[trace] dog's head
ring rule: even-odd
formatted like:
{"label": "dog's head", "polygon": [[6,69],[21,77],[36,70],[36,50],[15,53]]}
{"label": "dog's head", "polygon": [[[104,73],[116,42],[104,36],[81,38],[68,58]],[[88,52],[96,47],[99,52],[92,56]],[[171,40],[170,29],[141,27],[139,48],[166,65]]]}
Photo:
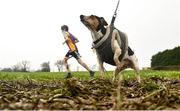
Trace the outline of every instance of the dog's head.
{"label": "dog's head", "polygon": [[108,25],[108,24],[103,17],[100,17],[93,15],[88,16],[80,15],[81,22],[89,29],[94,31],[98,31],[99,30],[103,27]]}

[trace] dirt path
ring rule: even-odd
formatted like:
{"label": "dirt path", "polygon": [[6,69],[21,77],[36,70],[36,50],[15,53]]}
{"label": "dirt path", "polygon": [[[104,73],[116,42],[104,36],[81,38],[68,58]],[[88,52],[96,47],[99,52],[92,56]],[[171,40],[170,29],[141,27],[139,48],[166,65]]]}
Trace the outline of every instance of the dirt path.
{"label": "dirt path", "polygon": [[[59,109],[57,110],[64,109],[78,109],[76,110],[84,109],[88,110],[89,109],[95,110],[99,109],[103,110],[110,109],[139,109],[143,110],[147,109],[151,110],[155,109],[159,110],[160,109],[173,109],[175,110],[180,109],[180,80],[176,79],[165,79],[153,77],[147,80],[142,80],[142,83],[138,83],[134,80],[131,79],[122,81],[121,84],[120,91],[117,90],[118,82],[112,82],[111,80],[103,79],[98,79],[83,81],[73,78],[66,80],[60,81],[56,81],[40,83],[32,80],[28,80],[24,82],[14,81],[0,81],[0,109],[22,109],[26,110],[39,109],[54,109],[52,110]],[[116,97],[120,94],[119,98]]]}

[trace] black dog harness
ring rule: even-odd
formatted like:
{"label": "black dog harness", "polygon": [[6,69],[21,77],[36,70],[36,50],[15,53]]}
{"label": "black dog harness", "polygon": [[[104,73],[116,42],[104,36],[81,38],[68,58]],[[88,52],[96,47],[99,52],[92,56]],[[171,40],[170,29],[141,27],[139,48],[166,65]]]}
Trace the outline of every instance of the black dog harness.
{"label": "black dog harness", "polygon": [[[115,30],[115,29],[117,30],[115,27],[111,26],[109,27],[108,27],[105,35],[99,39],[94,42],[93,43],[93,48],[95,48],[97,52],[102,60],[102,61],[112,65],[116,65],[114,61],[114,54],[112,50],[112,45],[111,43],[113,30]],[[118,30],[119,36],[120,34],[120,38],[116,40],[118,40],[119,47],[120,45],[121,51],[122,51],[120,56],[119,59],[121,61],[125,54],[128,48],[128,43],[127,38],[124,33]]]}

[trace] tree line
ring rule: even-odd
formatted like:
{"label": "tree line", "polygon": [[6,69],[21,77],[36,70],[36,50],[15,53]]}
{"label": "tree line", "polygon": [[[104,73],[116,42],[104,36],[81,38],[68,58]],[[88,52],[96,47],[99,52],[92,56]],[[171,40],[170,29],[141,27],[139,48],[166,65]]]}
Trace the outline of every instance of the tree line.
{"label": "tree line", "polygon": [[172,49],[168,49],[161,52],[159,52],[156,54],[152,56],[151,62],[151,66],[152,68],[166,66],[180,66],[180,46],[178,46]]}
{"label": "tree line", "polygon": [[[0,71],[7,72],[30,72],[30,62],[25,60],[23,61],[22,61],[16,64],[11,67],[4,68],[0,69]],[[38,72],[50,72],[51,70],[50,66],[50,62],[44,62],[41,64],[40,65],[41,68],[35,71]],[[54,65],[57,66],[59,72],[62,71],[63,71],[63,61],[61,60],[57,60]]]}

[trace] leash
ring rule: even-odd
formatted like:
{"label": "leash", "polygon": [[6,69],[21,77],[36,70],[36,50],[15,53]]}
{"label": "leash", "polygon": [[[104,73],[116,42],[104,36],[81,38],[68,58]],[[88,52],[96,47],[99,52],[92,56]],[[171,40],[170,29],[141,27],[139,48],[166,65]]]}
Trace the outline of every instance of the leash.
{"label": "leash", "polygon": [[114,13],[112,18],[111,23],[111,24],[109,25],[114,26],[114,23],[117,16],[117,11],[120,1],[121,0],[118,0],[118,2]]}

